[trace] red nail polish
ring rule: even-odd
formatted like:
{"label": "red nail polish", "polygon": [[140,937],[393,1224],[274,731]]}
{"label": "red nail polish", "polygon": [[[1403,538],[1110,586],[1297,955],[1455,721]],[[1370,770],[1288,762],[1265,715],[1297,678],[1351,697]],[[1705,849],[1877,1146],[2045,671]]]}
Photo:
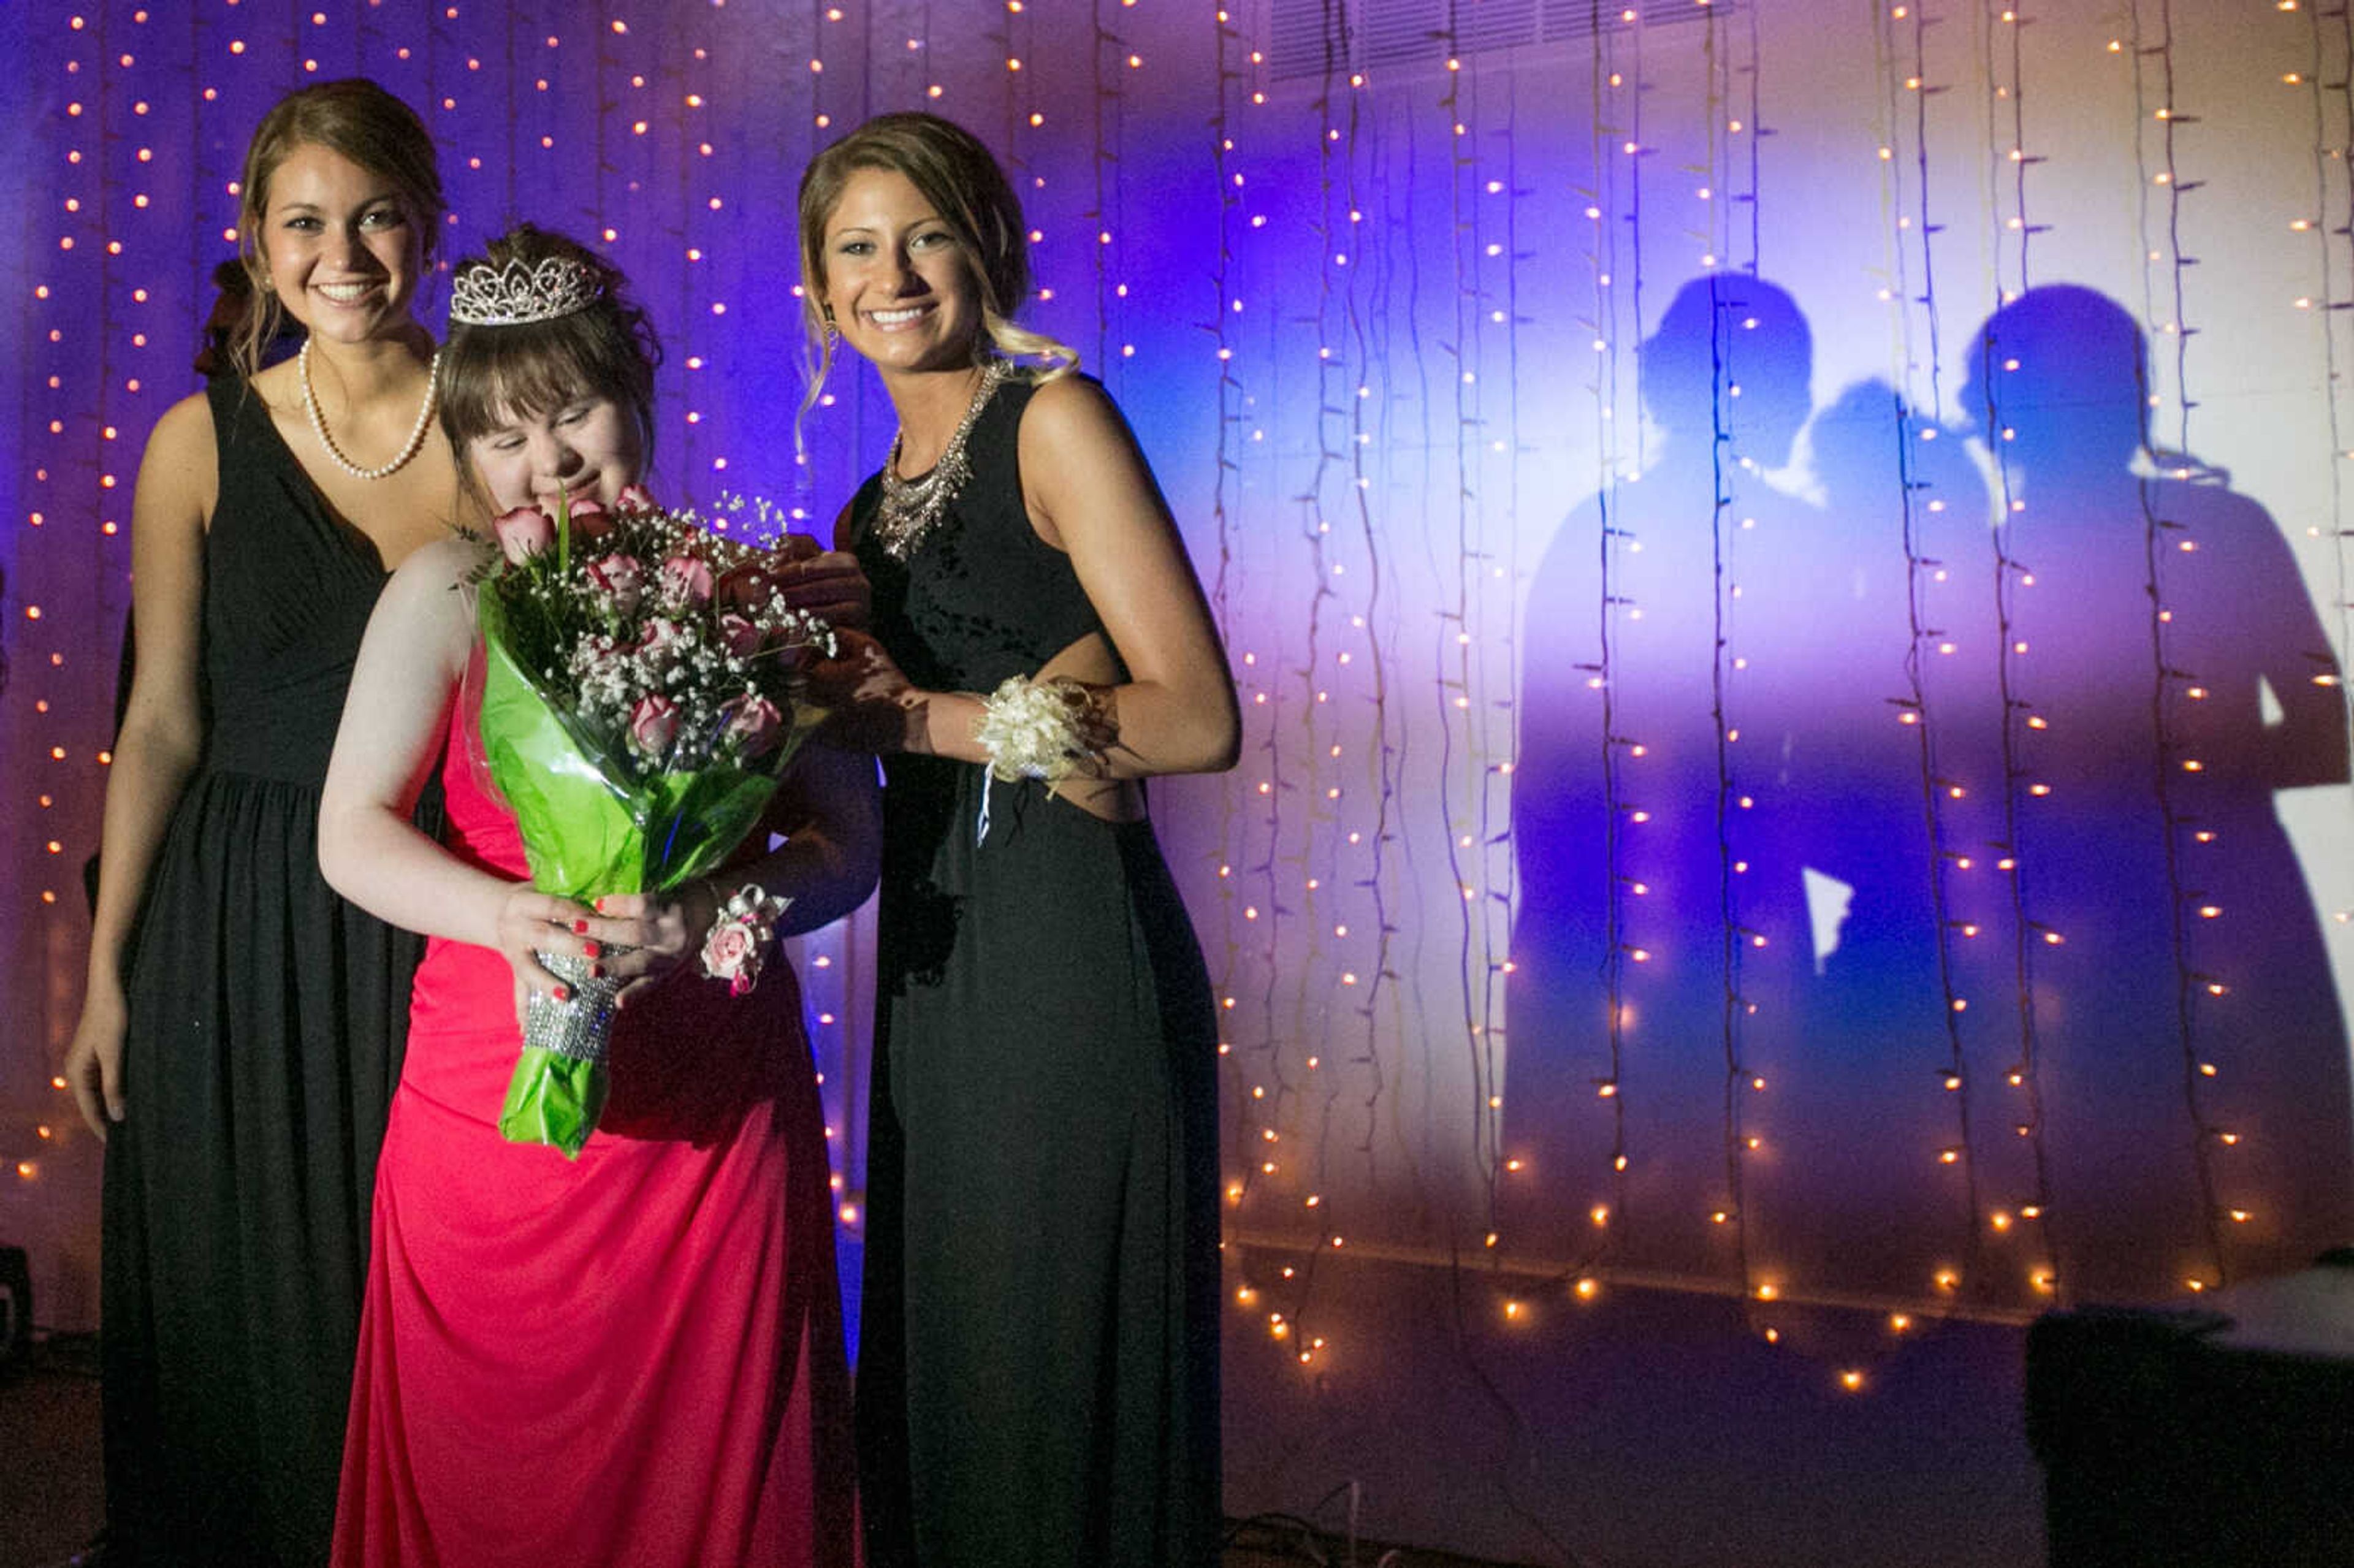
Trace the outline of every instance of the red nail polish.
{"label": "red nail polish", "polygon": [[606,971],[601,964],[592,964],[589,969],[589,976],[593,979],[603,979]]}
{"label": "red nail polish", "polygon": [[606,897],[600,896],[593,900],[593,906],[601,914],[606,908]]}
{"label": "red nail polish", "polygon": [[560,985],[553,989],[552,994],[555,1000],[561,1003],[570,1001],[570,993],[568,988]]}
{"label": "red nail polish", "polygon": [[601,945],[596,941],[590,940],[583,943],[583,956],[593,959],[601,956]]}
{"label": "red nail polish", "polygon": [[588,921],[584,918],[576,918],[572,923],[572,928],[575,934],[585,934],[588,929]]}

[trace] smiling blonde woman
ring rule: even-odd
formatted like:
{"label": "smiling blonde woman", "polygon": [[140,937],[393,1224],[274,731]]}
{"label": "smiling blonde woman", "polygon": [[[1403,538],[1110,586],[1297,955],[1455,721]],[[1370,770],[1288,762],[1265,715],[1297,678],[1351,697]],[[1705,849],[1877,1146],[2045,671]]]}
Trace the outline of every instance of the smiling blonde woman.
{"label": "smiling blonde woman", "polygon": [[1013,322],[1029,290],[1026,227],[1002,170],[970,133],[930,114],[894,114],[871,122],[822,153],[804,176],[800,207],[804,295],[822,356],[845,345],[875,366],[901,420],[888,459],[843,510],[836,533],[873,581],[875,638],[845,694],[885,758],[885,847],[868,1170],[869,1220],[858,1397],[868,1562],[878,1566],[1209,1564],[1216,1554],[1218,1497],[1214,1022],[1201,951],[1145,814],[1144,779],[1233,766],[1239,724],[1225,654],[1172,517],[1122,416],[1066,348]]}

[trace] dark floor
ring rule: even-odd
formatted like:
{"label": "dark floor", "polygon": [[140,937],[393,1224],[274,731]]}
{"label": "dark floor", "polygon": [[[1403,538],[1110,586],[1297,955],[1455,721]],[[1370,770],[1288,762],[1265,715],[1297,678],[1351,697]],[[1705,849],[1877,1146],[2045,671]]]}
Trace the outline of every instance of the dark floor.
{"label": "dark floor", "polygon": [[[98,1530],[102,1514],[94,1344],[88,1337],[60,1337],[37,1345],[30,1369],[0,1376],[0,1568],[52,1568],[84,1546]],[[1224,1568],[1271,1568],[1307,1563],[1352,1568],[1497,1568],[1469,1559],[1424,1551],[1394,1550],[1378,1542],[1349,1541],[1315,1531],[1298,1520],[1272,1520],[1238,1521],[1232,1527]]]}
{"label": "dark floor", "polygon": [[102,1508],[94,1339],[65,1336],[35,1345],[31,1368],[0,1376],[0,1568],[30,1568],[58,1561],[90,1540],[101,1521]]}

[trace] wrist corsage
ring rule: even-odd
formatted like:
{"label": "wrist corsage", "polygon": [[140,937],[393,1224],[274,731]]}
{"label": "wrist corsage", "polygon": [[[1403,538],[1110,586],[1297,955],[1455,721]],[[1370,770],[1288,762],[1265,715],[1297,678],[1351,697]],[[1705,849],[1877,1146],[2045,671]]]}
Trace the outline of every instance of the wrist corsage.
{"label": "wrist corsage", "polygon": [[740,996],[753,990],[775,935],[775,924],[792,900],[768,893],[757,885],[747,883],[717,906],[715,919],[700,952],[704,975],[728,981],[731,996]]}
{"label": "wrist corsage", "polygon": [[1017,675],[1003,682],[983,703],[983,712],[974,729],[975,739],[988,754],[991,776],[1004,783],[1033,778],[1054,783],[1076,774],[1098,774],[1112,729],[1106,709],[1108,696],[1066,675],[1038,683]]}

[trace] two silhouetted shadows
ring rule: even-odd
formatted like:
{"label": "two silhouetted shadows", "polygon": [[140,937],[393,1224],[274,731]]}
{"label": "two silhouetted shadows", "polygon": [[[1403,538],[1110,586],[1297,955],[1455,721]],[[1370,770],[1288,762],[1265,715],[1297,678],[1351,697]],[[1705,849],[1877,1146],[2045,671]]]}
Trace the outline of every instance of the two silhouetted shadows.
{"label": "two silhouetted shadows", "polygon": [[[1505,1155],[1497,1205],[1507,1248],[1566,1266],[1602,1251],[1623,1268],[1925,1296],[1942,1268],[1987,1302],[2036,1305],[2035,1272],[2059,1268],[2073,1298],[2168,1296],[2190,1278],[2297,1266],[2354,1226],[2346,1040],[2315,909],[2273,806],[2274,791],[2347,778],[2347,724],[2334,662],[2290,552],[2269,514],[2190,460],[2149,446],[2142,334],[2112,301],[2077,287],[2034,289],[1993,315],[1971,342],[1962,425],[1939,426],[1874,382],[1850,388],[1808,421],[1809,330],[1788,294],[1763,281],[1719,273],[1687,284],[1640,353],[1644,400],[1658,439],[1641,471],[1581,506],[1544,554],[1525,617],[1512,814],[1520,892],[1506,1017]],[[1814,500],[1776,488],[1806,429]]]}

